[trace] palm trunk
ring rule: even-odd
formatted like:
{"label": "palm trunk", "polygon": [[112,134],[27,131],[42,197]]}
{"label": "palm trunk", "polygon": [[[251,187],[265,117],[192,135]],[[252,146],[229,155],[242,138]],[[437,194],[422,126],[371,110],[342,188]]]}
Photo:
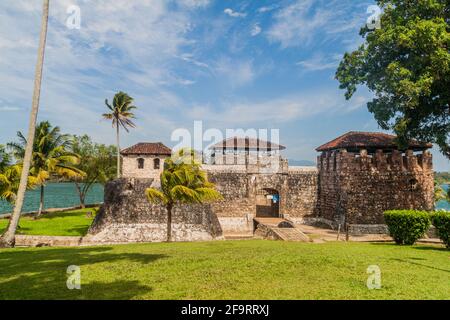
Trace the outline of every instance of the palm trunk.
{"label": "palm trunk", "polygon": [[172,224],[172,205],[168,205],[167,208],[167,242],[171,242]]}
{"label": "palm trunk", "polygon": [[44,185],[41,185],[40,190],[40,203],[38,213],[36,218],[39,218],[42,214],[42,213],[44,206]]}
{"label": "palm trunk", "polygon": [[37,115],[38,114],[43,67],[48,24],[49,6],[49,0],[43,0],[43,9],[41,29],[37,63],[35,73],[33,97],[29,123],[27,143],[24,158],[19,187],[12,217],[6,231],[0,239],[0,247],[14,247],[15,243],[15,235],[22,209],[25,195],[31,163]]}
{"label": "palm trunk", "polygon": [[120,143],[119,128],[119,124],[117,121],[116,127],[116,131],[117,149],[117,177],[119,180],[120,176],[120,171],[121,173],[120,166]]}

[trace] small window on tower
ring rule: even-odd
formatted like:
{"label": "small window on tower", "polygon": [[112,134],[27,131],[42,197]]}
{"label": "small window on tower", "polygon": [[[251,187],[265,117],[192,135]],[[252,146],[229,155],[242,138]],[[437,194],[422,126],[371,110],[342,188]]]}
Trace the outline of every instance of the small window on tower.
{"label": "small window on tower", "polygon": [[160,160],[161,159],[158,158],[154,159],[154,169],[160,169]]}
{"label": "small window on tower", "polygon": [[139,158],[137,159],[138,165],[138,169],[144,169],[144,160],[143,158]]}

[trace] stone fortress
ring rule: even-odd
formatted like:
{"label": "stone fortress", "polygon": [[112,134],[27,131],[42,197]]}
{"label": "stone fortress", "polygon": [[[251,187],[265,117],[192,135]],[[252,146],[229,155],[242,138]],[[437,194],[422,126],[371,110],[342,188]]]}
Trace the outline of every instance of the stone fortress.
{"label": "stone fortress", "polygon": [[[204,164],[203,168],[225,200],[203,205],[176,205],[173,218],[173,240],[178,241],[191,241],[253,236],[255,233],[266,238],[279,239],[296,239],[295,227],[302,224],[326,226],[333,229],[346,228],[351,234],[370,233],[386,233],[386,227],[383,222],[383,211],[391,209],[413,209],[432,210],[434,206],[434,179],[432,156],[428,150],[433,145],[412,141],[407,150],[399,150],[395,142],[395,136],[381,133],[350,132],[316,149],[319,153],[317,167],[293,167],[280,155],[285,146],[252,138],[231,138],[213,146],[209,164]],[[143,191],[150,186],[159,186],[159,176],[163,169],[164,160],[171,155],[171,150],[160,143],[141,143],[121,151],[123,178],[107,183],[104,204],[88,233],[93,241],[108,242],[160,241],[165,240],[166,224],[166,213],[163,207],[148,202]]]}

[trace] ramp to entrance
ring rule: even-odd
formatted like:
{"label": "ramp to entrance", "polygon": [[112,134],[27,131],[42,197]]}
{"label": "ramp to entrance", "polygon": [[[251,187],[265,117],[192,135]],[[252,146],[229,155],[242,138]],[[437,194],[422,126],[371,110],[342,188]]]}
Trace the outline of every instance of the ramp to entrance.
{"label": "ramp to entrance", "polygon": [[255,228],[255,236],[261,237],[265,239],[277,240],[288,241],[296,241],[309,242],[312,240],[299,229],[295,228],[293,224],[287,220],[280,218],[262,218],[258,217],[254,218]]}

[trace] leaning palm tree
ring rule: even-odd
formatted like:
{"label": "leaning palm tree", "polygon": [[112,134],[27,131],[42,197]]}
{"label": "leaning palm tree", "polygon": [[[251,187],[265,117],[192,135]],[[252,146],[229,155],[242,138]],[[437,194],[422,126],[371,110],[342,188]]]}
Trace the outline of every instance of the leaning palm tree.
{"label": "leaning palm tree", "polygon": [[13,247],[15,244],[15,234],[20,217],[28,181],[28,177],[30,169],[32,157],[34,133],[39,106],[40,95],[45,48],[47,33],[49,9],[49,0],[43,0],[43,4],[42,23],[41,27],[39,48],[34,83],[34,90],[28,132],[28,143],[26,147],[21,175],[20,182],[15,203],[14,210],[7,229],[0,239],[0,247]]}
{"label": "leaning palm tree", "polygon": [[112,124],[116,129],[117,156],[117,178],[120,178],[120,136],[119,132],[121,127],[129,133],[129,128],[135,128],[135,125],[131,119],[135,118],[134,114],[132,110],[137,108],[133,104],[133,98],[121,91],[114,95],[112,106],[111,106],[106,98],[105,103],[110,111],[110,113],[103,114],[103,118],[108,120],[112,120]]}
{"label": "leaning palm tree", "polygon": [[[146,194],[149,201],[153,203],[160,203],[164,205],[167,211],[167,242],[171,242],[172,224],[172,211],[175,205],[179,203],[203,203],[222,199],[221,194],[216,190],[214,185],[208,181],[206,173],[200,169],[200,164],[194,160],[195,154],[191,151],[181,150],[176,156],[166,160],[164,169],[160,176],[161,180],[161,189],[151,188],[146,189]],[[187,159],[190,161],[185,161]]]}
{"label": "leaning palm tree", "polygon": [[[83,177],[84,172],[75,167],[80,161],[80,157],[75,153],[68,151],[71,143],[70,135],[61,134],[58,126],[53,127],[47,120],[39,123],[36,128],[33,146],[33,155],[32,159],[31,170],[42,177],[44,176],[48,177],[53,176],[70,179]],[[19,139],[19,143],[8,143],[8,147],[12,150],[16,159],[23,159],[27,140],[20,131],[17,134]],[[40,185],[40,203],[37,218],[41,216],[44,206],[44,200],[45,180]]]}

